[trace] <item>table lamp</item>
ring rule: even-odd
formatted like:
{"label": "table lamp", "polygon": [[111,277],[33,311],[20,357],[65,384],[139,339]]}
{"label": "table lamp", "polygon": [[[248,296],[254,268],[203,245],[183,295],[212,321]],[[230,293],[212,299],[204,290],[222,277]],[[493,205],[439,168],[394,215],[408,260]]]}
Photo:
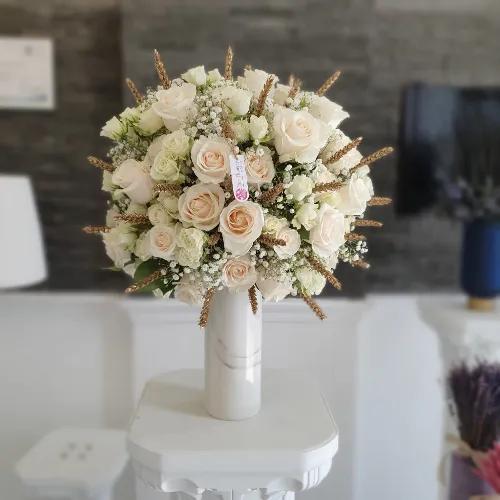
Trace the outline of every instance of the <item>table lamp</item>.
{"label": "table lamp", "polygon": [[17,288],[39,283],[47,277],[47,270],[41,230],[31,182],[29,176],[19,175],[9,175],[1,174],[0,179],[0,289]]}

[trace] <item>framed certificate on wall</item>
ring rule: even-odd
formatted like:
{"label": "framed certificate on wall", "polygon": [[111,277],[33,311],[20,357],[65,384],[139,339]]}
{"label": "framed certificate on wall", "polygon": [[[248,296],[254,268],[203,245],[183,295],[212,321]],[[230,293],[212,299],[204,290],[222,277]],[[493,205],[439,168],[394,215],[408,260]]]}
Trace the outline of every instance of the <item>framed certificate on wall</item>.
{"label": "framed certificate on wall", "polygon": [[55,104],[54,59],[54,48],[52,39],[46,38],[7,37],[0,36],[0,109],[39,110],[54,110]]}

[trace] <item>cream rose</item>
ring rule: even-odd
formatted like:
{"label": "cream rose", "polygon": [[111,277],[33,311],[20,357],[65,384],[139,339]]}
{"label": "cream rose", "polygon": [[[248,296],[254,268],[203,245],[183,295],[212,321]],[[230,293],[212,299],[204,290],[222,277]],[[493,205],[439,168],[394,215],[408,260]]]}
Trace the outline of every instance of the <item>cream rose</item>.
{"label": "cream rose", "polygon": [[247,290],[255,284],[257,279],[257,273],[254,266],[247,255],[235,258],[229,259],[225,264],[222,270],[222,282],[229,290],[229,291],[234,293]]}
{"label": "cream rose", "polygon": [[225,249],[236,256],[242,255],[248,252],[254,242],[261,234],[264,223],[264,218],[261,206],[256,203],[249,201],[240,202],[234,199],[222,212],[220,218],[220,230],[223,236]]}
{"label": "cream rose", "polygon": [[224,205],[225,200],[224,191],[218,185],[207,183],[200,183],[190,187],[179,197],[178,206],[179,216],[180,220],[199,229],[207,231],[216,227],[219,223],[219,218]]}
{"label": "cream rose", "polygon": [[170,215],[165,207],[160,203],[153,203],[147,210],[147,215],[152,225],[167,224],[173,224],[173,219]]}
{"label": "cream rose", "polygon": [[[270,74],[262,70],[252,70],[244,69],[244,77],[238,77],[238,83],[245,88],[251,91],[255,97],[258,97],[268,77],[271,76]],[[274,77],[274,81],[277,82],[279,78],[275,75],[272,75]],[[272,89],[269,95],[272,96],[274,89]]]}
{"label": "cream rose", "polygon": [[[339,160],[333,163],[327,163],[328,159],[332,157],[337,152],[351,142],[351,139],[339,129],[336,129],[333,133],[328,143],[321,153],[320,157],[326,165],[329,170],[336,174],[342,173],[346,174],[350,169],[359,164],[363,156],[360,153],[357,149],[353,149],[340,158]],[[360,174],[369,172],[369,166],[364,166],[358,171]]]}
{"label": "cream rose", "polygon": [[372,197],[373,189],[369,178],[357,178],[354,177],[349,180],[348,184],[344,185],[338,192],[338,199],[336,207],[339,211],[346,215],[358,216],[363,214],[366,209],[367,203]]}
{"label": "cream rose", "polygon": [[112,179],[112,184],[119,186],[126,195],[135,203],[144,204],[148,203],[153,198],[153,183],[149,174],[147,167],[143,164],[133,159],[127,159],[113,172]]}
{"label": "cream rose", "polygon": [[115,115],[109,120],[108,120],[101,130],[100,135],[101,136],[109,138],[115,140],[119,139],[126,131],[126,128]]}
{"label": "cream rose", "polygon": [[222,87],[218,92],[221,98],[225,105],[229,107],[234,114],[239,116],[244,115],[248,112],[250,104],[252,97],[252,92],[232,86],[228,86],[226,87]]}
{"label": "cream rose", "polygon": [[177,243],[176,258],[180,265],[195,268],[199,266],[203,251],[203,247],[206,237],[204,232],[196,228],[183,228],[179,231],[176,242]]}
{"label": "cream rose", "polygon": [[198,67],[191,68],[180,76],[187,82],[196,86],[205,85],[207,78],[207,74],[206,74],[204,66],[196,66]]}
{"label": "cream rose", "polygon": [[141,114],[136,126],[142,135],[148,136],[153,134],[157,132],[163,125],[163,121],[161,117],[157,115],[153,109],[149,108]]}
{"label": "cream rose", "polygon": [[154,160],[158,154],[162,151],[164,142],[167,135],[163,134],[155,138],[151,143],[148,148],[144,159],[144,163],[151,166],[153,164]]}
{"label": "cream rose", "polygon": [[284,240],[285,245],[278,245],[272,246],[279,259],[284,259],[292,257],[300,248],[301,240],[299,233],[295,230],[288,227],[284,227],[275,233],[276,238]]}
{"label": "cream rose", "polygon": [[325,287],[326,283],[326,279],[318,272],[308,267],[302,267],[297,270],[296,275],[298,280],[308,295],[319,295]]}
{"label": "cream rose", "polygon": [[326,259],[330,257],[334,253],[345,243],[345,232],[344,215],[339,211],[329,205],[322,205],[319,211],[316,225],[311,229],[309,238],[314,252],[319,256]]}
{"label": "cream rose", "polygon": [[310,103],[309,110],[312,115],[328,125],[333,129],[337,127],[345,119],[349,117],[349,114],[339,105],[331,101],[326,96],[317,96],[315,95]]}
{"label": "cream rose", "polygon": [[298,201],[302,201],[306,197],[312,194],[314,183],[311,178],[310,178],[305,175],[301,174],[294,177],[292,182],[290,186],[286,189],[286,193],[292,195],[294,199]]}
{"label": "cream rose", "polygon": [[292,222],[292,225],[297,228],[304,227],[307,231],[311,230],[316,223],[318,214],[318,207],[313,203],[304,203],[298,210]]}
{"label": "cream rose", "polygon": [[264,138],[268,132],[268,123],[264,115],[259,117],[253,115],[250,117],[249,128],[250,134],[253,140],[260,140]]}
{"label": "cream rose", "polygon": [[178,219],[179,214],[178,213],[178,201],[179,197],[171,195],[172,194],[162,192],[158,196],[158,200],[161,204],[166,210],[169,215],[175,219]]}
{"label": "cream rose", "polygon": [[123,268],[131,258],[131,250],[133,249],[136,238],[136,236],[132,228],[129,224],[122,222],[108,232],[103,234],[103,240],[107,256],[111,259],[116,267]]}
{"label": "cream rose", "polygon": [[172,225],[163,224],[159,224],[148,230],[149,245],[150,251],[152,256],[168,260],[172,260],[174,256],[174,251],[176,247],[176,227]]}
{"label": "cream rose", "polygon": [[169,89],[156,91],[157,102],[153,103],[152,108],[156,114],[162,118],[165,125],[168,130],[173,131],[179,129],[183,123],[187,120],[189,115],[194,111],[194,99],[196,95],[196,86],[190,83],[183,83],[179,85],[173,84]]}
{"label": "cream rose", "polygon": [[187,274],[185,274],[178,283],[175,289],[175,298],[180,301],[190,305],[201,305],[202,303],[205,292],[200,282],[196,281],[194,278]]}
{"label": "cream rose", "polygon": [[273,127],[275,138],[275,146],[282,162],[293,160],[299,162],[311,162],[315,160],[319,152],[325,145],[329,134],[328,127],[322,122],[313,117],[310,113],[304,110],[297,111],[279,106],[275,106],[274,111]]}
{"label": "cream rose", "polygon": [[162,144],[162,149],[166,151],[170,155],[174,157],[185,158],[189,154],[190,150],[190,139],[182,128],[164,136]]}
{"label": "cream rose", "polygon": [[155,158],[150,173],[152,178],[157,181],[165,181],[171,183],[182,183],[185,178],[181,171],[181,167],[177,160],[162,151]]}
{"label": "cream rose", "polygon": [[193,170],[196,175],[202,182],[213,183],[217,184],[223,181],[226,176],[229,172],[229,156],[231,152],[229,145],[224,139],[218,137],[214,138],[200,137],[193,145],[191,152],[191,157],[193,164]]}
{"label": "cream rose", "polygon": [[275,175],[275,169],[270,148],[260,146],[257,151],[250,149],[246,151],[245,158],[245,164],[248,183],[253,186],[259,187],[265,183],[270,183],[273,179]]}
{"label": "cream rose", "polygon": [[257,286],[263,296],[265,300],[277,302],[283,299],[292,292],[292,286],[290,281],[288,280],[281,282],[276,280],[272,278],[267,278],[263,276],[259,275],[257,281]]}

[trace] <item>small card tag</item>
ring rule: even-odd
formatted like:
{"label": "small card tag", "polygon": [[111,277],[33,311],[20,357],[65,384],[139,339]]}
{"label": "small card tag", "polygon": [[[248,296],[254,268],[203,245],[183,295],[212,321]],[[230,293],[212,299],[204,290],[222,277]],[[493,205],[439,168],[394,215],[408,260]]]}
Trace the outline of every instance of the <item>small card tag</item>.
{"label": "small card tag", "polygon": [[231,154],[229,158],[230,160],[230,167],[232,180],[233,192],[236,200],[240,201],[244,201],[248,200],[249,196],[248,184],[245,166],[245,159],[244,155],[233,155]]}

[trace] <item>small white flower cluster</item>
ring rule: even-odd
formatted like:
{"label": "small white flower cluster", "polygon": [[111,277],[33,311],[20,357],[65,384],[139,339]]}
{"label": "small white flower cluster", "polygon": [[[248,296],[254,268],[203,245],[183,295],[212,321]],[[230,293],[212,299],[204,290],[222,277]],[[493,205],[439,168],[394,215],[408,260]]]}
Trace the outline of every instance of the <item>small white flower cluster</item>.
{"label": "small white flower cluster", "polygon": [[[291,294],[318,295],[326,285],[325,273],[332,273],[339,260],[352,263],[366,253],[366,243],[347,238],[355,220],[362,218],[373,191],[368,168],[359,166],[362,157],[355,146],[332,163],[332,157],[352,141],[337,127],[348,115],[340,106],[325,97],[277,83],[278,78],[263,71],[247,69],[236,79],[224,79],[217,69],[207,72],[200,66],[189,70],[168,86],[149,91],[139,104],[111,118],[102,129],[101,134],[116,142],[109,153],[113,166],[113,172],[104,171],[103,189],[112,195],[106,222],[110,229],[103,234],[105,250],[116,266],[140,278],[162,269],[162,278],[154,282],[155,295],[174,296],[190,304],[199,303],[210,288],[245,291],[255,285],[267,300],[280,300]],[[237,153],[244,156],[249,195],[245,202],[234,199],[231,183],[231,156]],[[274,80],[269,88],[269,76]],[[128,220],[124,214],[136,217]],[[326,272],[318,272],[318,265]]]}

